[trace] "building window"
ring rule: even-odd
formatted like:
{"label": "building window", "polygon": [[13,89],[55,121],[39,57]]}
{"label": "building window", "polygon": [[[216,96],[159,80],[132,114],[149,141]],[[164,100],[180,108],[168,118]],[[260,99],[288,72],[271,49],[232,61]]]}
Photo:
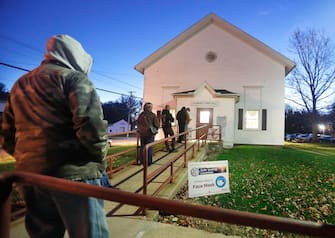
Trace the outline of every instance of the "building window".
{"label": "building window", "polygon": [[259,129],[259,111],[257,110],[246,110],[245,118],[246,120],[246,125],[245,123],[246,129]]}
{"label": "building window", "polygon": [[209,123],[210,119],[209,121],[210,117],[210,111],[200,111],[200,123]]}

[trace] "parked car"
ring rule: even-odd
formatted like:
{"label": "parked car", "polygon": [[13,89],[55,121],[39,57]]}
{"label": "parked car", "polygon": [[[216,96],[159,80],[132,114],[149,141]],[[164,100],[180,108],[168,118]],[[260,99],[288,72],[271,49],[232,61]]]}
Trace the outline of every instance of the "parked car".
{"label": "parked car", "polygon": [[297,135],[295,139],[293,140],[296,142],[311,142],[313,138],[313,137],[312,133],[307,133],[309,134],[301,134]]}
{"label": "parked car", "polygon": [[285,137],[285,141],[293,141],[297,136],[298,135],[300,134],[298,133],[293,133],[291,134],[286,134]]}
{"label": "parked car", "polygon": [[318,137],[319,142],[335,143],[335,137],[328,135],[320,135],[320,137]]}

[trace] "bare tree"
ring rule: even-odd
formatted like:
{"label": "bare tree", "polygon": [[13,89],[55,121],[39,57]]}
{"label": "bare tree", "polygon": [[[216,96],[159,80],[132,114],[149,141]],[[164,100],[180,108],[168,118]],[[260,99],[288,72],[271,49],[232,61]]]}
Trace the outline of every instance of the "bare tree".
{"label": "bare tree", "polygon": [[334,49],[331,47],[330,40],[323,32],[313,29],[309,29],[305,31],[298,29],[292,35],[290,39],[290,51],[295,54],[298,58],[296,61],[296,67],[292,73],[287,79],[288,86],[292,91],[294,96],[287,99],[303,108],[305,110],[312,115],[313,138],[316,139],[316,135],[318,130],[317,123],[319,112],[327,107],[330,99],[334,96],[335,74],[335,62],[334,58],[335,54]]}

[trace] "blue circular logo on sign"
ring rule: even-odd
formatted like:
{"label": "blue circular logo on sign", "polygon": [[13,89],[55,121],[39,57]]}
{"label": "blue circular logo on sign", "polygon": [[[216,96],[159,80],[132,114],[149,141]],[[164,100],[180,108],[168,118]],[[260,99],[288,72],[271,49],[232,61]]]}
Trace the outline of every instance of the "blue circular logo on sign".
{"label": "blue circular logo on sign", "polygon": [[217,187],[222,188],[226,185],[226,180],[224,176],[220,176],[216,178],[216,182],[215,182]]}

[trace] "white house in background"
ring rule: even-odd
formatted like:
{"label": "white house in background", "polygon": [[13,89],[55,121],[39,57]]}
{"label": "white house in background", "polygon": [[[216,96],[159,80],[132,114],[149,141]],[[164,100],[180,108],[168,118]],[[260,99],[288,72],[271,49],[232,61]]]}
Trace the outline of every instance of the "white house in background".
{"label": "white house in background", "polygon": [[161,111],[166,104],[170,104],[174,114],[183,106],[189,107],[192,120],[190,127],[195,128],[203,122],[222,126],[224,146],[230,147],[236,144],[249,144],[282,145],[284,141],[284,82],[287,75],[295,66],[294,62],[269,47],[253,37],[217,16],[211,13],[160,48],[135,66],[135,69],[144,75],[144,89],[143,98],[144,102],[152,102],[154,106],[154,111]]}
{"label": "white house in background", "polygon": [[112,124],[108,125],[107,129],[107,133],[109,133],[113,134],[126,132],[130,130],[130,124],[128,124],[128,122],[123,119],[120,120]]}

